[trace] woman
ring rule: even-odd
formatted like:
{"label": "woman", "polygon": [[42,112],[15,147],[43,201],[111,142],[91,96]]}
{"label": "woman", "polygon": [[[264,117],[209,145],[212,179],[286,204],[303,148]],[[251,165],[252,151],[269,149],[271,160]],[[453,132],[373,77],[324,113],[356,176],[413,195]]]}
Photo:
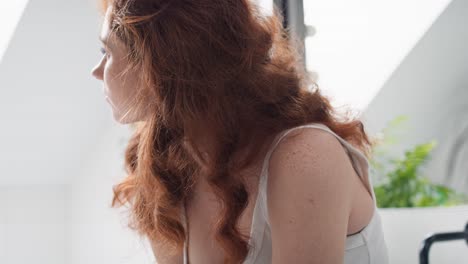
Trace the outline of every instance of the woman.
{"label": "woman", "polygon": [[134,134],[127,147],[125,163],[128,177],[114,188],[113,206],[131,204],[131,227],[150,240],[158,263],[319,263],[323,264],[354,263],[388,263],[386,248],[373,190],[368,175],[368,157],[371,144],[360,121],[340,117],[319,90],[308,90],[313,82],[306,76],[298,53],[293,47],[276,8],[272,17],[263,17],[257,7],[248,0],[103,0],[104,22],[102,26],[103,58],[93,70],[93,75],[102,81],[116,120],[123,124],[135,124]]}

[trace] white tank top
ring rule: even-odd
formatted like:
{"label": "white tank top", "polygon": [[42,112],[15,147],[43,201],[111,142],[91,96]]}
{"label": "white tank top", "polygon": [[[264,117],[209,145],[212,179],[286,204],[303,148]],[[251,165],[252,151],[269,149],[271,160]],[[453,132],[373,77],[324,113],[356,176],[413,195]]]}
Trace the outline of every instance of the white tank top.
{"label": "white tank top", "polygon": [[[249,244],[254,246],[249,252],[243,264],[271,264],[272,260],[272,247],[271,234],[266,203],[266,190],[268,174],[266,170],[268,167],[270,157],[272,152],[278,144],[287,134],[293,130],[304,127],[318,128],[331,133],[342,143],[352,162],[354,168],[368,190],[370,190],[374,201],[374,213],[368,225],[359,232],[352,235],[347,236],[345,244],[344,264],[388,264],[389,262],[386,244],[372,183],[369,174],[369,163],[366,157],[356,148],[335,133],[325,125],[321,123],[312,123],[291,128],[281,132],[276,136],[265,157],[259,183],[259,189],[254,209]],[[187,264],[187,243],[184,243],[183,263]],[[182,207],[182,218],[184,226],[186,226],[185,210]]]}

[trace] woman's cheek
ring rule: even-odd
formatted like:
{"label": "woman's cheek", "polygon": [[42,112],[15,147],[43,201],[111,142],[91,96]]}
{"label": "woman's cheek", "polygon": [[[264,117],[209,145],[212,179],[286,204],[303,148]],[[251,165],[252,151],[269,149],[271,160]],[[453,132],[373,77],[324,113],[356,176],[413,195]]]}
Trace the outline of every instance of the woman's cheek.
{"label": "woman's cheek", "polygon": [[112,71],[112,65],[110,61],[107,61],[106,65],[104,69],[104,78],[106,90],[106,94],[109,95],[112,89],[113,76]]}

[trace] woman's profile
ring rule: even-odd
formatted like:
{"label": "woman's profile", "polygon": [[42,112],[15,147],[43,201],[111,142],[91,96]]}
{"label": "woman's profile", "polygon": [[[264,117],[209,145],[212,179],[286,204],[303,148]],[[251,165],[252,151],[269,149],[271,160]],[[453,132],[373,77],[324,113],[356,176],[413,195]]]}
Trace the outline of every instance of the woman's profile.
{"label": "woman's profile", "polygon": [[101,0],[103,21],[100,37],[103,44],[101,60],[91,73],[104,84],[104,92],[117,122],[132,125],[133,133],[125,152],[126,179],[114,186],[113,206],[130,205],[130,227],[150,240],[157,263],[189,263],[193,264],[226,263],[314,263],[327,264],[388,263],[386,247],[368,168],[371,143],[360,120],[339,114],[306,73],[297,48],[282,25],[282,17],[277,9],[272,16],[264,16],[251,0]]}

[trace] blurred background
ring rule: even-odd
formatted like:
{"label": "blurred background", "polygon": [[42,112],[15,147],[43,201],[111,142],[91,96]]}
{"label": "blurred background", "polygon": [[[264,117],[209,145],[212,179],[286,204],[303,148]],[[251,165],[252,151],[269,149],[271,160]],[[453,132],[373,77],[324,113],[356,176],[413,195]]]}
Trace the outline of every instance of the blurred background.
{"label": "blurred background", "polygon": [[[45,264],[155,263],[147,240],[138,237],[127,228],[124,209],[111,209],[112,186],[124,177],[123,154],[131,128],[115,123],[102,91],[102,84],[91,76],[91,69],[100,59],[98,35],[101,23],[94,0],[18,0],[0,2],[0,118],[2,125],[0,132],[0,264],[41,263]],[[448,193],[468,194],[468,48],[468,1],[454,0],[373,1],[368,0],[253,0],[258,4],[266,15],[271,14],[274,5],[281,9],[285,18],[284,25],[299,39],[304,51],[304,63],[322,90],[332,98],[332,103],[339,109],[352,108],[361,116],[368,133],[382,140],[376,155],[373,171],[374,185],[387,183],[394,191],[422,177],[439,188],[415,202],[422,192],[422,188],[404,197],[400,192],[386,204],[380,204],[391,263],[417,263],[420,243],[431,232],[461,231],[468,220],[468,203],[460,202],[448,206]],[[468,263],[468,247],[464,241],[451,241],[431,248],[431,263]],[[402,178],[399,159],[415,162],[407,153],[419,153],[416,169]],[[438,142],[423,153],[416,151],[418,146],[429,142]],[[388,192],[378,191],[378,198],[391,197]],[[400,185],[392,181],[398,178]]]}

